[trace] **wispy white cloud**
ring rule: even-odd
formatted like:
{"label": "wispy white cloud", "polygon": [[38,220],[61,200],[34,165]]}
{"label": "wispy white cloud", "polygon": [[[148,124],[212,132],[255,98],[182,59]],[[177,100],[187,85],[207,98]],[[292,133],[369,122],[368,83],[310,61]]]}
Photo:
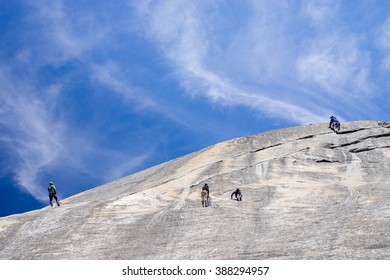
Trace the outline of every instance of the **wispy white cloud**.
{"label": "wispy white cloud", "polygon": [[[229,105],[244,105],[279,118],[299,123],[316,122],[327,116],[329,111],[342,111],[341,104],[351,98],[355,101],[369,98],[374,94],[375,86],[370,80],[371,66],[370,52],[366,50],[367,38],[363,35],[345,28],[346,20],[339,1],[303,1],[298,4],[290,1],[244,1],[240,3],[247,7],[246,21],[241,20],[240,25],[230,26],[230,30],[222,30],[232,35],[221,37],[217,32],[220,23],[224,18],[224,12],[218,9],[218,3],[211,5],[189,1],[150,1],[139,8],[140,18],[146,22],[143,32],[151,39],[175,68],[185,90],[189,93],[208,98],[212,101]],[[361,108],[357,112],[361,113],[365,110]]]}
{"label": "wispy white cloud", "polygon": [[38,97],[36,91],[27,84],[16,78],[6,69],[3,66],[0,70],[0,98],[1,102],[0,125],[8,131],[7,137],[2,138],[2,142],[11,150],[15,152],[14,168],[15,178],[18,184],[27,192],[28,192],[36,198],[42,200],[47,197],[42,194],[42,186],[40,185],[39,174],[51,165],[55,165],[61,156],[65,151],[62,141],[63,136],[66,130],[66,125],[58,119],[52,111],[53,105]]}
{"label": "wispy white cloud", "polygon": [[[60,67],[64,64],[75,61],[82,63],[85,70],[85,79],[93,76],[89,54],[94,50],[100,48],[99,42],[106,39],[105,43],[109,45],[109,35],[104,26],[100,25],[98,19],[78,11],[76,13],[85,17],[81,18],[70,15],[65,2],[61,1],[30,2],[33,9],[28,18],[28,22],[36,27],[26,30],[22,35],[29,39],[27,44],[20,44],[14,58],[1,59],[0,78],[0,128],[7,133],[1,136],[0,141],[7,150],[15,181],[19,187],[37,199],[43,201],[47,200],[46,189],[47,179],[54,175],[53,170],[64,167],[63,173],[72,173],[72,169],[92,174],[100,171],[92,169],[97,158],[106,159],[116,151],[101,148],[100,144],[91,135],[95,131],[85,131],[81,134],[73,135],[79,128],[73,129],[66,118],[67,110],[61,102],[65,93],[71,82],[66,75],[55,81],[45,80],[41,71],[45,67]],[[146,160],[149,154],[143,153],[136,157],[137,161],[131,161],[126,167],[132,168]],[[128,97],[133,91],[118,82],[115,86],[117,91]],[[117,156],[110,161],[112,165],[124,165],[126,158]],[[98,176],[100,181],[106,178],[105,172],[101,172]],[[103,74],[107,82],[110,77]],[[94,158],[93,153],[97,154]]]}
{"label": "wispy white cloud", "polygon": [[[41,62],[53,64],[59,64],[70,59],[83,59],[88,52],[98,47],[103,43],[107,44],[110,36],[109,30],[94,16],[83,9],[80,10],[76,7],[71,8],[66,1],[59,0],[55,1],[35,1],[30,3],[34,13],[31,14],[29,18],[30,24],[37,26],[39,34],[35,34],[36,37],[34,38],[39,45],[39,49],[35,49],[35,52],[39,53]],[[34,36],[34,32],[30,35]]]}
{"label": "wispy white cloud", "polygon": [[[44,62],[56,64],[60,61],[69,61],[76,60],[82,63],[85,72],[82,74],[98,85],[106,88],[109,93],[122,97],[123,101],[129,103],[129,110],[138,111],[150,110],[186,127],[192,129],[198,125],[189,124],[183,116],[185,115],[180,109],[169,106],[164,106],[159,95],[139,86],[132,81],[132,77],[126,76],[128,66],[122,60],[111,57],[100,60],[93,56],[95,52],[99,57],[99,51],[108,49],[116,51],[121,42],[112,38],[116,36],[116,21],[110,20],[101,23],[99,13],[89,15],[86,10],[72,14],[65,1],[48,1],[48,3],[35,3],[36,15],[32,18],[42,23],[44,45],[40,47],[55,60]],[[176,37],[170,33],[171,29],[163,27],[170,21],[157,22],[153,26],[155,34],[168,41]],[[134,27],[128,27],[129,30],[118,30],[122,35],[119,40],[124,40],[132,31]],[[176,31],[185,34],[191,22],[181,29]],[[191,45],[192,38],[188,37],[180,43]],[[139,1],[138,4],[147,8],[147,1]],[[131,23],[130,19],[124,18],[125,22]],[[185,2],[182,2],[183,7],[188,6]],[[175,55],[174,51],[169,55]]]}
{"label": "wispy white cloud", "polygon": [[158,107],[157,104],[150,94],[143,88],[132,85],[130,80],[123,76],[123,70],[119,64],[113,61],[109,61],[102,64],[96,64],[90,63],[89,68],[91,72],[91,78],[94,82],[99,84],[108,88],[111,92],[120,96],[125,100],[130,101],[137,103],[137,108],[134,107],[133,109],[138,110],[142,110],[143,108]]}
{"label": "wispy white cloud", "polygon": [[329,22],[333,22],[336,18],[337,21],[337,15],[339,8],[341,2],[336,0],[318,0],[314,1],[302,1],[302,9],[303,15],[309,18],[311,23],[317,27],[329,26]]}
{"label": "wispy white cloud", "polygon": [[385,21],[379,28],[380,32],[378,40],[382,48],[390,48],[390,14]]}
{"label": "wispy white cloud", "polygon": [[390,70],[390,56],[389,52],[390,48],[390,15],[389,15],[382,25],[377,28],[377,33],[376,31],[377,37],[377,44],[379,48],[383,54],[383,57],[381,65],[382,69],[386,70],[386,71]]}
{"label": "wispy white cloud", "polygon": [[356,37],[352,37],[335,35],[311,39],[307,44],[302,54],[297,60],[297,70],[301,81],[311,83],[316,83],[324,89],[330,94],[336,96],[344,96],[349,94],[348,90],[354,88],[349,85],[354,85],[355,89],[363,93],[368,93],[372,88],[367,78],[367,73],[370,67],[370,61],[367,54],[363,51],[359,49],[359,45]]}
{"label": "wispy white cloud", "polygon": [[[217,65],[209,63],[210,60],[221,64],[230,59],[219,47],[218,62],[215,58],[213,46],[215,34],[207,27],[214,24],[206,16],[209,6],[195,5],[191,2],[185,1],[167,1],[163,2],[153,2],[147,9],[143,3],[140,16],[147,19],[146,30],[148,36],[156,42],[166,56],[176,68],[180,76],[182,85],[188,92],[209,98],[210,100],[228,105],[245,105],[273,116],[285,118],[298,123],[308,122],[308,117],[312,120],[318,121],[321,117],[301,106],[299,102],[295,104],[279,98],[286,94],[270,89],[264,90],[265,86],[260,83],[260,90],[248,90],[248,85],[253,88],[256,83],[255,78],[262,80],[261,76],[247,78],[241,83],[236,80],[235,69],[225,69],[221,71]],[[255,68],[259,65],[263,65],[257,75],[265,74],[268,78],[286,73],[278,70],[290,67],[282,62],[283,58],[290,59],[279,43],[287,44],[290,35],[283,39],[283,35],[287,33],[286,27],[278,24],[275,17],[274,22],[261,16],[266,15],[264,6],[260,5],[255,7],[253,18],[249,19],[246,26],[238,28],[239,35],[234,38],[247,43],[242,45],[235,45],[236,50],[245,61],[244,65],[233,65],[233,67],[244,67]],[[282,33],[274,35],[270,28],[271,23],[276,23]],[[228,46],[233,46],[234,42],[218,42],[220,48],[224,43]],[[245,60],[244,51],[249,58]],[[277,55],[271,53],[276,50]],[[282,54],[282,58],[277,57]]]}

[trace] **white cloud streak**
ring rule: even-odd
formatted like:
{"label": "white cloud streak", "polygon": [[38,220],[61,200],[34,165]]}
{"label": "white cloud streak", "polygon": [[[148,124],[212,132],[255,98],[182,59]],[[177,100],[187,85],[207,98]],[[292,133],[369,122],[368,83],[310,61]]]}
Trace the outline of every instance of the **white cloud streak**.
{"label": "white cloud streak", "polygon": [[[240,4],[248,6],[247,20],[240,25],[224,31],[232,34],[222,41],[218,33],[215,33],[224,17],[223,12],[218,10],[218,1],[215,6],[195,1],[150,1],[138,8],[140,18],[146,22],[144,31],[147,37],[151,38],[178,72],[184,89],[189,93],[208,98],[212,101],[229,105],[245,105],[272,116],[298,123],[319,122],[334,110],[342,111],[341,104],[351,98],[355,101],[368,98],[373,95],[375,87],[369,79],[371,67],[370,53],[363,48],[365,37],[345,29],[339,1],[302,1],[300,5],[287,1],[244,1]],[[364,113],[364,108],[356,108],[359,114]]]}
{"label": "white cloud streak", "polygon": [[377,32],[378,36],[377,43],[380,49],[383,53],[383,59],[381,65],[382,69],[389,71],[390,69],[390,56],[389,52],[390,48],[390,15],[389,15],[383,24],[379,27]]}
{"label": "white cloud streak", "polygon": [[317,27],[328,26],[330,25],[327,23],[337,20],[337,15],[340,5],[340,1],[334,0],[318,0],[314,1],[302,1],[302,8],[303,14],[309,18],[311,23]]}
{"label": "white cloud streak", "polygon": [[47,103],[42,99],[37,96],[37,92],[16,78],[6,69],[2,67],[0,70],[0,101],[1,99],[0,123],[1,127],[6,128],[9,132],[8,136],[2,139],[4,144],[10,149],[16,152],[15,178],[17,182],[24,190],[40,200],[45,200],[47,196],[42,193],[39,177],[39,174],[50,166],[55,165],[61,156],[65,152],[62,141],[66,128],[65,124],[58,120],[51,110],[53,106],[50,99]]}
{"label": "white cloud streak", "polygon": [[316,38],[307,43],[306,53],[297,58],[297,70],[301,81],[318,84],[322,88],[331,95],[338,96],[345,96],[350,94],[344,89],[355,89],[362,93],[368,93],[373,89],[367,78],[367,73],[370,67],[370,61],[366,53],[359,50],[358,43],[355,38],[342,37],[338,36],[324,37]]}
{"label": "white cloud streak", "polygon": [[55,65],[63,63],[71,59],[84,59],[87,53],[98,47],[104,42],[108,43],[109,35],[109,30],[92,15],[76,9],[71,10],[67,9],[68,5],[67,1],[57,0],[53,1],[35,1],[30,3],[36,13],[31,14],[29,18],[30,23],[39,27],[39,33],[36,38],[40,44],[40,49],[45,52],[40,54],[40,58],[41,62]]}
{"label": "white cloud streak", "polygon": [[[157,42],[162,51],[178,70],[181,76],[183,86],[188,92],[206,97],[215,102],[220,102],[230,105],[244,105],[269,114],[273,117],[282,117],[300,123],[319,121],[321,117],[299,105],[288,102],[279,97],[284,95],[281,91],[248,90],[245,85],[235,83],[235,77],[226,72],[222,73],[215,70],[217,66],[212,66],[207,62],[213,59],[212,40],[213,34],[208,34],[207,24],[210,24],[202,10],[201,5],[195,6],[193,2],[183,1],[165,1],[163,2],[154,2],[146,10],[144,4],[140,10],[142,18],[147,18],[147,35]],[[283,65],[281,60],[271,55],[271,60],[269,60],[272,43],[276,40],[282,40],[281,36],[261,38],[261,34],[270,36],[270,31],[260,24],[270,24],[254,16],[254,21],[249,21],[248,30],[242,30],[247,36],[239,39],[244,42],[249,40],[251,47],[247,58],[253,60],[243,67],[254,67],[250,64],[259,64],[265,63],[263,69],[269,77],[277,74]],[[219,54],[221,60],[230,58]],[[260,13],[264,12],[262,7],[257,7]],[[278,54],[284,55],[280,47]],[[254,80],[248,80],[250,85]],[[267,43],[268,38],[273,40]],[[237,49],[242,54],[243,50]],[[231,45],[232,42],[225,42]]]}
{"label": "white cloud streak", "polygon": [[91,71],[91,78],[96,82],[108,88],[114,93],[119,95],[125,100],[132,101],[136,103],[138,107],[137,110],[141,110],[145,108],[157,107],[157,104],[151,96],[142,88],[130,85],[127,79],[121,74],[122,70],[120,65],[114,61],[110,61],[103,64],[88,64]]}
{"label": "white cloud streak", "polygon": [[[70,61],[78,61],[85,64],[87,70],[90,64],[88,55],[90,51],[99,47],[99,41],[109,38],[104,27],[100,25],[96,19],[88,15],[83,18],[77,18],[68,14],[66,10],[65,2],[61,1],[31,2],[34,11],[28,15],[28,23],[36,27],[27,29],[23,36],[30,39],[27,45],[19,45],[14,58],[1,61],[0,74],[0,128],[7,133],[2,134],[0,138],[3,147],[7,147],[7,156],[17,185],[24,191],[41,201],[47,201],[47,179],[55,168],[67,166],[64,174],[73,168],[77,168],[82,172],[95,173],[91,170],[91,153],[103,150],[85,130],[83,135],[73,135],[65,117],[66,109],[60,110],[64,114],[59,114],[57,110],[62,107],[60,95],[69,82],[66,77],[57,82],[47,81],[41,85],[36,81],[44,78],[39,75],[42,67],[58,67]],[[137,156],[137,160],[130,162],[127,167],[134,168],[149,156],[147,153]],[[125,166],[126,158],[122,157],[117,157],[110,163]],[[106,150],[105,154],[99,153],[100,158],[106,158],[116,152]],[[128,91],[120,84],[115,84],[116,89],[121,92]],[[104,180],[106,175],[102,171],[100,180]],[[75,153],[82,158],[71,158]]]}

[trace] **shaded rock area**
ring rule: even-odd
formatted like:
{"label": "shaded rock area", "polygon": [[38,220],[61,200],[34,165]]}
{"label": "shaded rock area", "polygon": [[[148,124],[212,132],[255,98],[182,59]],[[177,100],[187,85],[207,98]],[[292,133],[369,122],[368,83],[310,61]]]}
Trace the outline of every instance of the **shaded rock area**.
{"label": "shaded rock area", "polygon": [[[352,259],[390,259],[390,238],[388,232],[390,225],[390,122],[360,121],[342,124],[342,129],[338,135],[329,129],[327,123],[276,130],[223,142],[63,200],[61,207],[48,207],[27,213],[0,218],[0,259]],[[205,182],[210,186],[211,207],[201,208],[200,191]],[[238,187],[243,191],[243,201],[230,200],[230,194]]]}

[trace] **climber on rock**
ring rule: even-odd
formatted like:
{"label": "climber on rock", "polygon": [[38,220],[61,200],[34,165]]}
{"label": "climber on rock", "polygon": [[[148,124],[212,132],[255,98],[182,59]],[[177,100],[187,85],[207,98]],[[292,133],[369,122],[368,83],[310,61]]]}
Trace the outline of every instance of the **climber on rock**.
{"label": "climber on rock", "polygon": [[202,190],[206,190],[207,192],[208,197],[209,195],[209,187],[207,183],[205,183],[205,184],[202,188]]}
{"label": "climber on rock", "polygon": [[238,188],[231,194],[231,198],[232,200],[234,195],[235,196],[237,201],[242,201],[242,193],[240,189]]}
{"label": "climber on rock", "polygon": [[48,190],[50,202],[51,207],[53,206],[52,202],[53,198],[56,200],[57,206],[60,206],[60,203],[59,203],[56,191],[56,188],[52,182],[50,182],[49,185]]}
{"label": "climber on rock", "polygon": [[207,192],[206,203],[207,206],[206,207],[210,205],[209,189],[209,187],[207,183],[205,183],[205,184],[202,188],[202,193],[203,191]]}
{"label": "climber on rock", "polygon": [[339,120],[338,122],[337,118],[332,115],[330,118],[329,128],[334,129],[332,130],[338,129],[336,130],[340,130],[341,126]]}

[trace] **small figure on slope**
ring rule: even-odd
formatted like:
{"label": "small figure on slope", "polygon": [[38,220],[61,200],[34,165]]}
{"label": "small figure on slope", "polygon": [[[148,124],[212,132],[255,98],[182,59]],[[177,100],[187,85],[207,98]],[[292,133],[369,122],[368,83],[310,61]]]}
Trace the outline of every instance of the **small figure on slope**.
{"label": "small figure on slope", "polygon": [[[202,198],[202,206],[205,207],[211,206],[210,205],[209,188],[208,184],[206,183],[202,188],[201,196]],[[204,200],[205,198],[205,202]]]}
{"label": "small figure on slope", "polygon": [[329,128],[330,128],[336,132],[336,133],[340,130],[341,126],[339,120],[338,122],[337,118],[332,115],[330,118]]}
{"label": "small figure on slope", "polygon": [[60,206],[60,203],[59,203],[56,191],[56,188],[52,182],[50,182],[49,185],[48,190],[50,202],[51,207],[53,206],[52,202],[53,198],[56,200],[57,206]]}
{"label": "small figure on slope", "polygon": [[232,200],[234,195],[235,196],[237,201],[242,201],[242,193],[240,189],[238,188],[231,194],[231,198]]}

